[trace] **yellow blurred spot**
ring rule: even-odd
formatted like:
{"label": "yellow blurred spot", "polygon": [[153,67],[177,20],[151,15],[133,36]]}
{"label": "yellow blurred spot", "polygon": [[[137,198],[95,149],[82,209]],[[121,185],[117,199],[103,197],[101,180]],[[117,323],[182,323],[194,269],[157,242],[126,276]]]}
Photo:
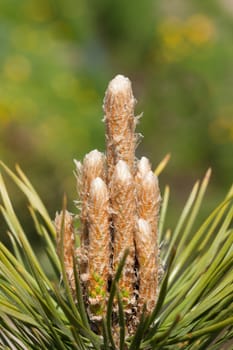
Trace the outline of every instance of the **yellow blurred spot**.
{"label": "yellow blurred spot", "polygon": [[215,35],[215,27],[213,21],[208,17],[202,14],[197,14],[190,17],[183,21],[177,18],[173,17],[168,18],[159,24],[158,30],[161,38],[162,47],[161,49],[162,55],[166,61],[170,62],[178,60],[192,54],[195,50],[201,46],[205,47],[204,46],[212,41]]}
{"label": "yellow blurred spot", "polygon": [[190,50],[186,43],[184,39],[183,33],[183,29],[184,23],[179,19],[174,17],[170,17],[160,24],[159,28],[159,32],[161,37],[162,45],[162,55],[166,62],[171,62],[176,61],[184,57],[188,54]]}
{"label": "yellow blurred spot", "polygon": [[188,18],[185,24],[184,29],[184,34],[187,39],[192,43],[195,45],[200,46],[205,44],[209,42],[213,39],[215,32],[215,28],[213,22],[208,17],[201,14],[197,14]]}
{"label": "yellow blurred spot", "polygon": [[4,73],[7,78],[13,81],[18,82],[22,82],[28,79],[31,73],[31,64],[29,60],[24,56],[20,55],[15,55],[13,56],[9,56],[6,61],[3,68]]}
{"label": "yellow blurred spot", "polygon": [[181,43],[182,39],[182,25],[180,21],[176,18],[171,17],[163,22],[162,22],[159,28],[159,31],[162,37],[164,45],[170,48],[174,48],[178,46]]}

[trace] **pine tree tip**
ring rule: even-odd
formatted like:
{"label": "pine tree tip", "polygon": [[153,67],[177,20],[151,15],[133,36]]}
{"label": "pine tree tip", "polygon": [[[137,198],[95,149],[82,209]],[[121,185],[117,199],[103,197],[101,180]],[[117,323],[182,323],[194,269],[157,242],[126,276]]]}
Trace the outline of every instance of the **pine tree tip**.
{"label": "pine tree tip", "polygon": [[94,150],[93,150],[87,154],[86,155],[84,159],[84,161],[86,161],[92,164],[96,164],[94,163],[101,161],[103,156],[103,154],[99,151],[96,149]]}
{"label": "pine tree tip", "polygon": [[143,242],[145,242],[151,239],[151,234],[152,236],[151,230],[151,226],[148,221],[145,220],[141,218],[139,218],[138,221],[138,227],[139,231],[136,230],[136,235],[140,235],[140,240]]}
{"label": "pine tree tip", "polygon": [[139,171],[141,175],[141,176],[145,176],[150,170],[151,172],[151,166],[149,161],[148,158],[147,158],[143,156],[138,162],[137,166]]}
{"label": "pine tree tip", "polygon": [[111,80],[108,86],[108,90],[112,92],[110,93],[117,94],[126,90],[131,90],[131,81],[126,77],[120,74],[118,74]]}
{"label": "pine tree tip", "polygon": [[93,180],[92,180],[90,188],[90,196],[93,197],[101,195],[102,196],[107,196],[107,188],[105,182],[99,177],[98,177]]}
{"label": "pine tree tip", "polygon": [[149,185],[153,185],[158,186],[158,177],[151,171],[150,171],[145,175],[144,179],[145,183]]}
{"label": "pine tree tip", "polygon": [[123,182],[128,182],[126,181],[132,180],[132,176],[130,172],[129,168],[126,162],[122,160],[119,160],[116,165],[115,171],[115,175],[119,180]]}

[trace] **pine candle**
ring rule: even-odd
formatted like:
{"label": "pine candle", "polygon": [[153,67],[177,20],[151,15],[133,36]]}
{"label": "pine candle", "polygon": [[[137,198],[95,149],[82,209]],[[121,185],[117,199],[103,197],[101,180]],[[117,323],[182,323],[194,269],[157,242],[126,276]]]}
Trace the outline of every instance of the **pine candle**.
{"label": "pine candle", "polygon": [[[64,247],[64,256],[70,261],[66,256],[75,254],[80,266],[79,275],[82,283],[83,295],[90,320],[95,323],[98,332],[102,319],[106,314],[106,307],[110,287],[120,262],[126,250],[129,252],[118,285],[118,289],[122,298],[126,322],[126,334],[133,334],[138,323],[144,305],[147,313],[151,312],[156,304],[158,289],[158,222],[160,202],[160,193],[157,178],[152,171],[149,160],[143,156],[139,161],[135,156],[135,149],[138,136],[135,132],[138,117],[134,116],[135,99],[133,95],[130,79],[118,74],[109,84],[105,96],[103,109],[105,114],[104,120],[106,124],[106,156],[102,153],[95,150],[86,155],[82,163],[75,161],[77,174],[77,181],[81,227],[79,231],[81,246],[75,250]],[[117,303],[114,301],[112,328],[117,340],[119,330],[118,323],[118,312]],[[72,280],[71,266],[66,263],[67,275]],[[67,235],[70,245],[74,242]],[[70,285],[73,290],[74,286],[71,280]]]}

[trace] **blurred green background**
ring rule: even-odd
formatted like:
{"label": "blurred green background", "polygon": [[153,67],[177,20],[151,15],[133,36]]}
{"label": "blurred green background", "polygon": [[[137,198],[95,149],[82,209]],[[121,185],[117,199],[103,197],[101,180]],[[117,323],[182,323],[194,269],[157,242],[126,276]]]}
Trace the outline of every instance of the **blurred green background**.
{"label": "blurred green background", "polygon": [[[137,150],[137,154],[149,157],[154,167],[169,151],[173,157],[160,179],[162,192],[166,182],[172,187],[172,199],[171,222],[175,220],[176,215],[184,203],[194,181],[202,176],[209,166],[214,170],[205,210],[209,210],[222,198],[232,183],[233,170],[233,3],[229,0],[165,0],[161,1],[151,0],[118,1],[96,0],[0,0],[0,158],[11,167],[18,162],[41,195],[52,217],[62,204],[63,193],[67,192],[70,210],[74,210],[73,201],[76,197],[73,158],[82,159],[83,155],[93,149],[105,150],[102,104],[105,90],[110,79],[120,72],[132,80],[135,97],[139,100],[136,109],[137,114],[145,113],[137,129],[144,137]],[[17,212],[28,227],[29,232],[33,231],[23,199],[13,187],[11,191]]]}

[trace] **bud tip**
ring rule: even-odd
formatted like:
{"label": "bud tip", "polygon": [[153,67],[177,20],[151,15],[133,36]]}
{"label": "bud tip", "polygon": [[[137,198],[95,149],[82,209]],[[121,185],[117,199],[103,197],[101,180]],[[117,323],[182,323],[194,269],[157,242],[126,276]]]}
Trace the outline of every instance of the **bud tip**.
{"label": "bud tip", "polygon": [[122,75],[118,74],[120,75],[116,75],[116,77],[111,80],[109,84],[108,89],[111,90],[112,93],[118,93],[118,92],[126,90],[131,89],[131,84],[130,80],[126,77]]}

